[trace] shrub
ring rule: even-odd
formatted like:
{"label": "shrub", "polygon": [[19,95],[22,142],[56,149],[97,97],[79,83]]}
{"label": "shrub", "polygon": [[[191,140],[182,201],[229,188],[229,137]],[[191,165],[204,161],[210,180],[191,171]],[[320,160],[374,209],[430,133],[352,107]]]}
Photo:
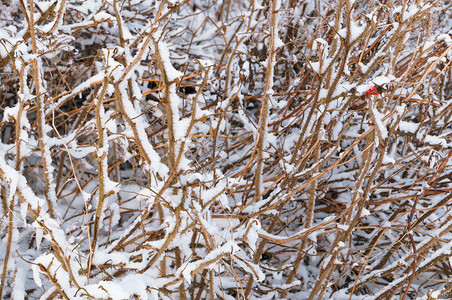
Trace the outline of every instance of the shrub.
{"label": "shrub", "polygon": [[448,1],[277,1],[189,1],[167,0],[19,1],[2,2],[0,40],[2,119],[0,167],[2,231],[1,242],[2,262],[0,292],[3,298],[124,299],[208,299],[291,298],[295,299],[415,298],[450,297],[451,210],[451,114],[452,3]]}

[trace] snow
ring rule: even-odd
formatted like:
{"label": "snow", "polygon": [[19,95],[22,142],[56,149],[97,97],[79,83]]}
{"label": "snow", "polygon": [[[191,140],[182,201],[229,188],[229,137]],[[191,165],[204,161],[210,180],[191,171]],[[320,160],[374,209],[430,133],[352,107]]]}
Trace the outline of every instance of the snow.
{"label": "snow", "polygon": [[[18,46],[19,49],[23,50],[23,45],[21,48],[20,44],[21,40],[20,38],[15,38],[11,37],[9,33],[5,30],[4,29],[0,29],[0,39],[1,39],[5,41],[0,42],[0,56],[3,60],[5,58],[11,53],[15,46]],[[24,54],[27,51],[23,51]]]}
{"label": "snow", "polygon": [[103,11],[97,13],[96,14],[93,18],[96,22],[113,21],[114,19],[115,18],[111,15]]}
{"label": "snow", "polygon": [[35,221],[34,221],[32,225],[34,227],[36,236],[35,238],[36,240],[36,246],[39,248],[41,244],[44,234],[42,227]]}
{"label": "snow", "polygon": [[[400,299],[414,261],[409,236],[400,233],[406,228],[410,210],[417,198],[415,221],[420,230],[411,229],[418,253],[418,275],[412,286],[420,299],[439,295],[447,285],[441,280],[438,258],[447,260],[451,252],[450,189],[451,103],[447,82],[452,43],[449,1],[412,1],[404,4],[389,1],[384,8],[350,0],[350,15],[336,14],[338,4],[321,1],[180,1],[129,0],[126,4],[97,1],[51,1],[34,1],[35,37],[22,15],[31,13],[29,3],[3,1],[0,16],[1,99],[3,104],[0,171],[2,210],[0,253],[5,254],[9,226],[13,227],[11,248],[2,296],[15,299],[63,297],[63,291],[69,299],[170,299],[194,296],[200,298],[234,298],[265,299],[279,298],[285,289],[288,299],[327,298],[374,299],[392,287]],[[92,253],[94,223],[102,168],[105,199],[101,208],[98,241]],[[169,159],[169,133],[172,124],[177,166]],[[256,157],[263,157],[259,182],[256,176]],[[381,86],[386,91],[369,96],[368,90]],[[324,293],[310,294],[315,285],[326,288]],[[338,270],[319,275],[329,263]],[[393,273],[392,281],[386,284],[378,278]],[[50,216],[48,201],[55,205],[55,217]],[[269,101],[269,109],[261,112],[263,98]],[[432,291],[425,278],[437,282]],[[7,222],[11,204],[13,223]],[[271,15],[271,4],[276,4],[276,15]],[[262,133],[262,148],[255,144]],[[270,28],[273,16],[277,27]],[[251,295],[242,295],[248,286]],[[296,277],[287,280],[293,270]]]}
{"label": "snow", "polygon": [[82,83],[64,95],[54,104],[52,106],[49,110],[46,111],[46,115],[47,114],[51,113],[51,110],[59,108],[63,103],[75,96],[79,94],[83,91],[87,89],[93,84],[95,83],[103,80],[105,75],[103,72],[102,72],[93,76]]}
{"label": "snow", "polygon": [[42,281],[40,276],[39,267],[38,265],[32,265],[31,268],[33,272],[33,279],[36,285],[41,288],[42,287],[43,287]]}
{"label": "snow", "polygon": [[[91,296],[99,299],[106,298],[117,300],[122,300],[129,299],[131,295],[135,295],[143,299],[158,299],[157,293],[154,289],[156,288],[156,281],[147,275],[141,274],[132,274],[124,277],[119,280],[111,281],[100,281],[99,283],[90,285],[84,287]],[[146,290],[150,287],[151,293]]]}
{"label": "snow", "polygon": [[71,143],[71,147],[69,147],[70,153],[70,155],[76,159],[79,159],[87,156],[87,155],[96,151],[96,148],[93,146],[85,147],[81,147],[77,145],[73,145],[76,143]]}
{"label": "snow", "polygon": [[147,126],[145,121],[140,113],[136,111],[132,103],[126,96],[123,91],[126,91],[126,82],[123,81],[119,86],[120,94],[119,92],[120,99],[119,99],[122,103],[126,114],[130,119],[134,125],[136,130],[138,140],[143,144],[143,147],[150,160],[151,164],[149,167],[155,172],[159,173],[162,176],[166,176],[169,170],[167,166],[161,163],[160,157],[153,147],[150,143],[145,129]]}
{"label": "snow", "polygon": [[238,246],[232,241],[228,241],[225,245],[213,250],[207,254],[204,258],[194,262],[184,265],[180,267],[176,274],[180,272],[183,276],[186,281],[190,283],[194,272],[201,264],[209,263],[221,257],[226,254],[232,254],[236,251],[238,251]]}
{"label": "snow", "polygon": [[376,85],[371,82],[370,82],[366,83],[367,84],[357,86],[356,89],[358,93],[358,94],[363,95],[364,95],[366,91],[367,91]]}
{"label": "snow", "polygon": [[26,202],[30,205],[32,209],[38,209],[38,207],[46,207],[44,200],[36,196],[31,188],[27,184],[25,178],[7,164],[4,159],[0,155],[0,169],[4,172],[3,175],[7,183],[11,186],[11,190],[19,192],[23,197]]}
{"label": "snow", "polygon": [[377,85],[382,86],[386,84],[390,83],[396,79],[397,78],[393,75],[387,75],[389,76],[380,75],[382,76],[378,76],[372,79],[372,82]]}
{"label": "snow", "polygon": [[250,262],[246,262],[236,255],[235,263],[248,273],[251,274],[256,281],[261,282],[265,279],[266,276],[259,266],[255,264]]}
{"label": "snow", "polygon": [[253,220],[250,220],[251,227],[249,228],[247,233],[246,236],[247,241],[250,248],[253,252],[256,252],[257,247],[258,235],[259,230],[260,232],[261,227],[260,223],[255,219],[251,219]]}
{"label": "snow", "polygon": [[[359,24],[359,22],[356,22],[352,20],[350,20],[350,38],[349,42],[351,43],[353,42],[365,32],[366,26],[364,25]],[[338,31],[338,35],[345,39],[347,39],[348,34],[346,26]]]}
{"label": "snow", "polygon": [[332,61],[332,58],[327,58],[323,60],[318,62],[310,62],[310,65],[313,71],[320,75],[324,73],[328,68]]}
{"label": "snow", "polygon": [[327,41],[321,38],[316,38],[318,39],[313,40],[312,46],[312,50],[317,51],[315,50],[320,50],[326,48],[328,45]]}
{"label": "snow", "polygon": [[404,121],[400,121],[398,126],[399,130],[404,131],[402,132],[413,133],[413,134],[418,130],[419,124],[417,123]]}
{"label": "snow", "polygon": [[[165,42],[161,41],[159,41],[158,44],[158,49],[160,57],[162,60],[164,65],[165,71],[169,81],[172,81],[184,75],[183,74],[183,73],[175,69],[171,63],[170,59],[170,55],[168,47]],[[154,36],[155,40],[159,40],[161,32],[157,32]]]}
{"label": "snow", "polygon": [[448,143],[446,139],[440,138],[436,136],[428,135],[426,135],[424,141],[424,142],[429,144],[432,145],[438,145],[444,147],[448,147]]}
{"label": "snow", "polygon": [[382,163],[385,164],[395,164],[395,159],[392,157],[385,155],[383,158],[383,159]]}
{"label": "snow", "polygon": [[385,124],[383,123],[383,119],[385,116],[385,115],[380,113],[373,104],[372,106],[371,104],[371,108],[376,120],[376,124],[381,135],[382,140],[383,139],[386,139],[388,136],[388,131]]}
{"label": "snow", "polygon": [[25,267],[18,267],[15,274],[13,287],[13,291],[11,294],[11,299],[17,300],[24,299],[25,299],[26,284],[27,278],[27,273]]}
{"label": "snow", "polygon": [[445,42],[448,46],[452,45],[452,39],[450,35],[448,34],[439,34],[441,35],[437,35],[436,38],[437,41],[441,41]]}
{"label": "snow", "polygon": [[366,216],[368,216],[372,214],[365,208],[363,208],[362,211],[361,215],[365,217]]}
{"label": "snow", "polygon": [[342,230],[345,231],[346,231],[350,228],[349,227],[348,225],[341,224],[337,224],[337,227]]}
{"label": "snow", "polygon": [[277,49],[281,48],[285,45],[283,41],[278,37],[280,36],[276,36],[275,39],[275,49]]}

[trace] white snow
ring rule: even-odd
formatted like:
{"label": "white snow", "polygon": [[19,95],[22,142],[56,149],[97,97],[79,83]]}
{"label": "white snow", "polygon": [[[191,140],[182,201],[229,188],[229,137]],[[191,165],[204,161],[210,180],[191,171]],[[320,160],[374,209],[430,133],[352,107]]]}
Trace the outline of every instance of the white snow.
{"label": "white snow", "polygon": [[398,126],[399,130],[403,131],[404,132],[410,133],[414,133],[418,130],[419,124],[417,123],[404,121],[400,121]]}

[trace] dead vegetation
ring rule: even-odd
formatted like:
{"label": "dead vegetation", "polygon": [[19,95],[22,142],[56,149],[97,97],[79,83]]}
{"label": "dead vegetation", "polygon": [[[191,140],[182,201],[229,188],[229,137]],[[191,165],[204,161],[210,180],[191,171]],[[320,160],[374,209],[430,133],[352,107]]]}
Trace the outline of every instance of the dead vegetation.
{"label": "dead vegetation", "polygon": [[0,172],[1,191],[1,294],[3,298],[85,299],[258,299],[275,297],[298,299],[336,299],[449,298],[451,293],[449,256],[452,250],[451,175],[452,58],[451,3],[447,1],[297,1],[208,1],[24,1],[2,3],[0,38],[1,97],[2,105]]}

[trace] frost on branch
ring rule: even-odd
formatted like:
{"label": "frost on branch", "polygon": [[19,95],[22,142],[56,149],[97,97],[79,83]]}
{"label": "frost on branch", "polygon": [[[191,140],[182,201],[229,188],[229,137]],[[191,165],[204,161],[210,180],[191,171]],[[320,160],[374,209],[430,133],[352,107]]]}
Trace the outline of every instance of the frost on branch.
{"label": "frost on branch", "polygon": [[451,121],[452,3],[448,1],[284,1],[203,1],[36,0],[2,2],[0,13],[0,129],[0,294],[3,299],[229,299],[418,298],[451,299],[450,271],[451,237]]}

